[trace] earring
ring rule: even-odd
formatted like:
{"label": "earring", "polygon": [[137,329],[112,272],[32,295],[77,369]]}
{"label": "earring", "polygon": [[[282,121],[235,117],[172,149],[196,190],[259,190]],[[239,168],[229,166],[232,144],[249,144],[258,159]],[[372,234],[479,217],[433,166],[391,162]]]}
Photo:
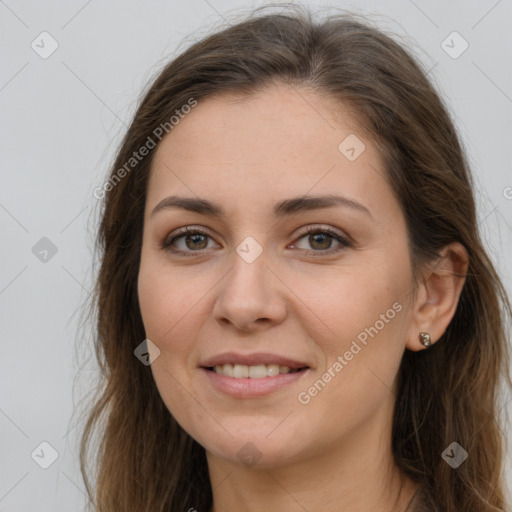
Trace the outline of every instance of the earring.
{"label": "earring", "polygon": [[420,332],[419,337],[420,340],[422,344],[426,347],[430,346],[432,343],[430,334],[427,332]]}

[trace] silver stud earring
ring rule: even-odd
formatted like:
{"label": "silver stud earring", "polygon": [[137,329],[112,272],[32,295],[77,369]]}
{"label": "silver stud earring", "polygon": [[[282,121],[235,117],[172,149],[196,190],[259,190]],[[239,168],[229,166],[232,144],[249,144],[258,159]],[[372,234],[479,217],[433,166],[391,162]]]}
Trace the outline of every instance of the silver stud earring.
{"label": "silver stud earring", "polygon": [[420,340],[422,344],[426,347],[430,346],[432,343],[431,337],[429,333],[425,332],[420,332],[419,337]]}

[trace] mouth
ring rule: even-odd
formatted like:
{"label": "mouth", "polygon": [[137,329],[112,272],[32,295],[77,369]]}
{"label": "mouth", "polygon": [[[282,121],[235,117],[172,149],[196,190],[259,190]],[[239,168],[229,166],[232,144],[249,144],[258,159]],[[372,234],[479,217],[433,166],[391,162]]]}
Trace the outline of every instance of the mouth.
{"label": "mouth", "polygon": [[305,362],[282,355],[269,353],[259,353],[245,354],[238,352],[224,352],[201,362],[199,367],[208,384],[223,395],[228,395],[233,398],[244,399],[262,397],[292,386],[297,386],[299,381],[304,381],[307,375],[314,371],[314,368]]}
{"label": "mouth", "polygon": [[295,368],[286,365],[270,364],[247,365],[241,364],[225,363],[200,368],[206,378],[206,382],[223,395],[238,399],[247,399],[260,398],[294,386],[299,386],[298,381],[302,382],[313,369],[308,366],[302,366]]}
{"label": "mouth", "polygon": [[248,365],[227,363],[228,364],[221,364],[209,367],[202,367],[206,370],[222,376],[237,379],[260,379],[268,377],[275,377],[279,375],[294,373],[298,373],[306,371],[310,367],[306,366],[297,368],[293,368],[285,365],[271,364]]}

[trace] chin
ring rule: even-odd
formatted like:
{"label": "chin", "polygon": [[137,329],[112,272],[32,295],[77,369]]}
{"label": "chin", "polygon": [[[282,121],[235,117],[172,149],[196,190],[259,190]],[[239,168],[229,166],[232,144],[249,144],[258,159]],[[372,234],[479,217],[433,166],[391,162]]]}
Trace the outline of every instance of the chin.
{"label": "chin", "polygon": [[201,443],[206,450],[208,455],[220,458],[230,463],[250,469],[260,469],[264,470],[279,467],[296,461],[304,448],[293,441],[293,437],[284,432],[280,436],[276,435],[274,439],[268,439],[269,430],[258,432],[253,429],[249,432],[232,437],[226,434],[225,439],[209,439]]}

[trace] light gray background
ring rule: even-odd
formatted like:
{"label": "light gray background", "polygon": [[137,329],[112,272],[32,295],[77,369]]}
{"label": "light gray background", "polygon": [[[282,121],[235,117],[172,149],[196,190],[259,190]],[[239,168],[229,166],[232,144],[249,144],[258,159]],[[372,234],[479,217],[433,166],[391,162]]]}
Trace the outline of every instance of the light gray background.
{"label": "light gray background", "polygon": [[[234,12],[264,3],[227,0],[190,0],[186,2],[140,1],[7,1],[0,1],[0,56],[1,162],[0,217],[2,240],[0,275],[1,350],[0,355],[0,512],[82,510],[84,498],[75,443],[79,429],[71,415],[78,400],[94,381],[94,361],[78,374],[74,348],[81,305],[92,288],[92,241],[98,205],[92,191],[103,182],[116,147],[134,111],[143,86],[165,61]],[[437,1],[385,0],[352,2],[310,2],[310,5],[329,5],[375,15],[370,19],[406,38],[445,95],[466,146],[478,184],[479,219],[487,245],[510,293],[511,282],[512,222],[511,126],[512,122],[512,2],[508,0]],[[45,440],[59,453],[56,460],[46,471],[35,463],[30,454]],[[445,52],[440,44],[455,30],[470,44],[467,50],[455,60]],[[45,60],[30,45],[45,30],[58,42],[58,49]],[[57,246],[57,253],[46,262],[39,261],[31,248],[44,236]],[[512,452],[508,451],[508,476],[512,475]],[[510,409],[509,396],[501,400]],[[460,49],[458,39],[452,45]]]}

